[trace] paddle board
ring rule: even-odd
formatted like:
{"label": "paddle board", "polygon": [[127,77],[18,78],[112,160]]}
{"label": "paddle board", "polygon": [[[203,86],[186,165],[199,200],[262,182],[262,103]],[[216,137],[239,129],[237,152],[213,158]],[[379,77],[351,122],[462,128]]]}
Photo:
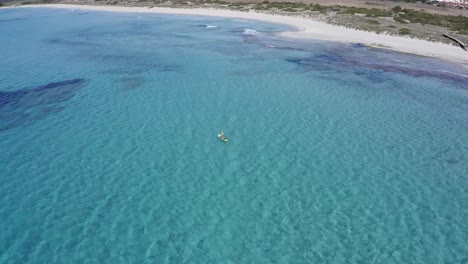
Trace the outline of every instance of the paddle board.
{"label": "paddle board", "polygon": [[223,141],[226,142],[229,140],[226,138],[223,139],[221,136],[221,134],[218,134],[218,138]]}

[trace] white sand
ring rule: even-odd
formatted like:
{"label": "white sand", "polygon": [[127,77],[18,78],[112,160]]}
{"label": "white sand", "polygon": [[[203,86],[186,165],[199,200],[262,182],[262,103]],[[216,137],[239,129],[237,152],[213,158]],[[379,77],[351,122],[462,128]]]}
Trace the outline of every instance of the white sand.
{"label": "white sand", "polygon": [[386,35],[346,28],[304,18],[257,13],[253,11],[247,12],[202,8],[188,9],[153,7],[155,8],[131,7],[106,6],[64,5],[66,4],[51,4],[49,5],[32,5],[23,7],[44,7],[74,9],[81,9],[105,11],[120,12],[153,13],[185,15],[206,16],[256,20],[292,26],[298,29],[297,31],[288,32],[284,32],[279,35],[291,38],[318,39],[354,43],[361,43],[365,45],[393,50],[425,56],[436,57],[458,63],[467,68],[468,68],[468,52],[461,49],[461,48],[441,43],[437,43],[404,37]]}

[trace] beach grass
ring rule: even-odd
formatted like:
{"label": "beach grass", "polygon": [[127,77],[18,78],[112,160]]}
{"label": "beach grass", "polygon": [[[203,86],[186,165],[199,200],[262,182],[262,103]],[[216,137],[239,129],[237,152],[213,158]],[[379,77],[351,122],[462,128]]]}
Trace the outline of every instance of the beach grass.
{"label": "beach grass", "polygon": [[400,28],[402,29],[398,29],[400,30],[398,31],[400,35],[409,35],[411,34],[411,30],[407,28]]}
{"label": "beach grass", "polygon": [[367,21],[366,19],[366,23],[373,25],[380,25],[380,22],[376,21],[377,20],[372,20],[368,19]]}

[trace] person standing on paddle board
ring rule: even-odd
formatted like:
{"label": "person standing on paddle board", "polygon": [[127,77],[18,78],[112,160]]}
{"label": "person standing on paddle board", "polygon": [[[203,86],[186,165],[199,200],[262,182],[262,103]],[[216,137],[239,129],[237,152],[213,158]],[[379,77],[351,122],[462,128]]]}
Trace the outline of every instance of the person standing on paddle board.
{"label": "person standing on paddle board", "polygon": [[225,131],[221,130],[220,135],[221,135],[221,139],[225,139],[226,138],[224,134],[224,132]]}

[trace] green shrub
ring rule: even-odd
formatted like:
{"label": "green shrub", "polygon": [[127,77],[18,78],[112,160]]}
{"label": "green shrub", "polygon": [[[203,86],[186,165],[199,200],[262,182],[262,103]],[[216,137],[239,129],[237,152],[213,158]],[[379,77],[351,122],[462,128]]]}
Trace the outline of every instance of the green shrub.
{"label": "green shrub", "polygon": [[283,11],[290,12],[296,12],[297,10],[292,8],[288,8],[290,7],[283,9]]}
{"label": "green shrub", "polygon": [[455,16],[449,17],[448,16],[447,21],[449,24],[450,29],[454,31],[468,31],[468,17],[466,17],[459,15],[461,16]]}
{"label": "green shrub", "polygon": [[402,19],[398,17],[395,17],[394,20],[395,21],[402,24],[409,24],[407,22]]}
{"label": "green shrub", "polygon": [[401,12],[402,8],[400,6],[396,6],[391,9],[395,12]]}
{"label": "green shrub", "polygon": [[366,23],[373,25],[379,25],[381,24],[377,21],[373,20],[366,20]]}
{"label": "green shrub", "polygon": [[316,11],[322,12],[326,12],[327,8],[327,7],[319,5],[320,4],[310,4],[310,6],[311,10]]}
{"label": "green shrub", "polygon": [[255,10],[267,10],[269,9],[265,6],[261,5],[257,5],[252,8]]}
{"label": "green shrub", "polygon": [[362,14],[366,14],[367,17],[389,17],[393,15],[391,11],[387,10],[372,8],[374,9],[361,8],[353,7],[349,7],[349,8],[341,12],[341,13],[346,14],[355,14],[357,13]]}
{"label": "green shrub", "polygon": [[402,35],[407,35],[411,34],[411,30],[407,28],[402,28],[399,30],[399,34]]}
{"label": "green shrub", "polygon": [[441,18],[444,16],[425,13],[410,9],[403,9],[403,13],[399,15],[402,19],[406,19],[412,23],[419,23],[423,25],[427,24],[440,26],[441,24],[442,26]]}
{"label": "green shrub", "polygon": [[342,10],[340,6],[336,5],[330,7],[331,11],[337,12]]}

